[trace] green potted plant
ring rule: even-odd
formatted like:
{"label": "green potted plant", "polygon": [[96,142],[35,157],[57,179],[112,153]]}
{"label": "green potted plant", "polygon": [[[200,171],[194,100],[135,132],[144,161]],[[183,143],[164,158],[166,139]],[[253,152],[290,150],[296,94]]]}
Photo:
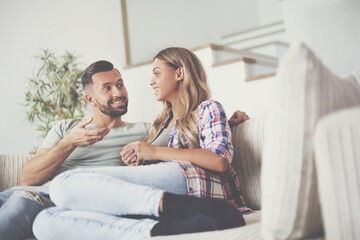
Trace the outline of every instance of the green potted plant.
{"label": "green potted plant", "polygon": [[81,77],[83,70],[78,67],[78,56],[67,51],[60,57],[56,56],[55,52],[47,49],[42,49],[40,55],[35,56],[36,60],[40,63],[40,67],[35,72],[31,78],[28,78],[29,82],[25,93],[26,99],[25,107],[27,108],[26,114],[26,118],[29,122],[38,124],[35,129],[40,132],[43,139],[56,121],[69,118],[83,118],[86,105],[81,85]]}

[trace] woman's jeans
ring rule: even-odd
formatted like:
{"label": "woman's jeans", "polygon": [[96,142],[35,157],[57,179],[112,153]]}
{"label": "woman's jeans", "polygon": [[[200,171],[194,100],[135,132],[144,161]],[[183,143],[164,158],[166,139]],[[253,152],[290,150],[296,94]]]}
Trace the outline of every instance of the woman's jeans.
{"label": "woman's jeans", "polygon": [[187,182],[182,169],[176,162],[166,162],[152,165],[129,167],[109,167],[90,169],[81,169],[65,172],[54,179],[50,187],[51,200],[59,207],[47,209],[40,213],[34,223],[33,230],[35,235],[39,240],[62,239],[140,239],[150,237],[150,231],[158,221],[149,218],[135,219],[123,217],[127,215],[159,216],[159,205],[164,191],[177,194],[187,194]]}

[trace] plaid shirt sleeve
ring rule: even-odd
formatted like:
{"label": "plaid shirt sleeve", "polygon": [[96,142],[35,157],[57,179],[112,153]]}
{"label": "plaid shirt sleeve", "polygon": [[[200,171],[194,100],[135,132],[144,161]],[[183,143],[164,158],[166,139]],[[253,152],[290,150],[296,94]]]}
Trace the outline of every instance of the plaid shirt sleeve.
{"label": "plaid shirt sleeve", "polygon": [[233,156],[233,152],[234,152],[231,140],[231,131],[227,119],[226,115],[222,106],[219,102],[213,100],[209,100],[202,103],[199,107],[199,121],[198,128],[199,126],[200,148],[208,149],[217,154],[225,158],[230,166]]}

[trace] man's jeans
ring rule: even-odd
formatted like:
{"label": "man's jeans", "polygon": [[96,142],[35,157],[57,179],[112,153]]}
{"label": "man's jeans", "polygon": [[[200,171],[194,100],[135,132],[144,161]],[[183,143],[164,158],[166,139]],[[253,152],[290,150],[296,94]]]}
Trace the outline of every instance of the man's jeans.
{"label": "man's jeans", "polygon": [[45,209],[54,205],[50,200],[43,196],[38,195],[37,193],[24,190],[16,188],[18,189],[8,189],[3,192],[0,192],[0,239],[13,240],[25,239],[33,236],[32,229],[32,225],[35,218],[39,212]]}

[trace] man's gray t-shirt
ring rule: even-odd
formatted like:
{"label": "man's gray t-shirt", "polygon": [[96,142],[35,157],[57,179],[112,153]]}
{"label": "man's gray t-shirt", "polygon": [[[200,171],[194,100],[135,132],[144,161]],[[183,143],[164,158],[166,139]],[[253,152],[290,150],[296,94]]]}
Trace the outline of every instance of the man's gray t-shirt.
{"label": "man's gray t-shirt", "polygon": [[[119,127],[113,128],[110,131],[102,140],[92,145],[81,147],[77,147],[62,164],[51,179],[57,175],[67,170],[77,168],[82,168],[112,166],[123,166],[124,164],[121,159],[120,153],[122,148],[123,147],[130,142],[141,140],[146,137],[151,127],[149,123],[139,122],[137,123],[125,123]],[[48,133],[40,149],[48,149],[53,147],[72,130],[71,129],[79,123],[82,119],[65,119],[67,120],[62,120],[53,127]],[[25,187],[26,189],[48,193],[48,188],[50,181],[41,186],[31,187]],[[100,129],[96,125],[90,124],[85,127],[91,129]]]}
{"label": "man's gray t-shirt", "polygon": [[[67,170],[77,167],[85,168],[88,167],[115,166],[124,165],[121,159],[120,154],[121,148],[130,142],[141,140],[146,137],[148,133],[150,125],[145,123],[140,122],[138,123],[126,123],[116,128],[112,128],[108,134],[100,141],[92,145],[81,147],[77,147],[64,162],[57,171],[56,175]],[[62,120],[50,130],[41,147],[39,148],[52,148],[64,137],[71,131],[71,129],[81,121],[80,119],[71,119],[69,120]],[[96,125],[90,124],[85,127],[88,129],[100,129]]]}

